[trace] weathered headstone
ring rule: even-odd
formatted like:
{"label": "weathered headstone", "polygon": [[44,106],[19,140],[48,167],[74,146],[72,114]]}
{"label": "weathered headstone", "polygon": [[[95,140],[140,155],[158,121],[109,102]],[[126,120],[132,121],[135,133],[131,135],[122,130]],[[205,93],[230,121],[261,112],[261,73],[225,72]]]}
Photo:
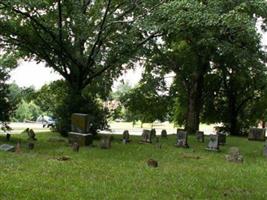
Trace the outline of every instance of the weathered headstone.
{"label": "weathered headstone", "polygon": [[150,159],[147,161],[147,165],[150,167],[154,167],[154,168],[158,167],[158,162],[156,160]]}
{"label": "weathered headstone", "polygon": [[229,150],[229,154],[225,156],[225,159],[230,162],[242,163],[243,161],[243,157],[240,153],[239,148],[235,147],[231,147]]}
{"label": "weathered headstone", "polygon": [[226,143],[226,134],[222,132],[218,132],[217,135],[218,135],[219,145],[225,145]]}
{"label": "weathered headstone", "polygon": [[112,137],[110,136],[103,136],[101,139],[100,144],[100,148],[103,149],[107,149],[111,148],[111,143]]}
{"label": "weathered headstone", "polygon": [[200,142],[204,143],[204,132],[202,131],[197,131],[196,134],[196,138],[198,142]]}
{"label": "weathered headstone", "polygon": [[72,145],[72,150],[75,152],[79,152],[79,147],[80,147],[78,143],[76,142],[75,141]]}
{"label": "weathered headstone", "polygon": [[161,137],[163,138],[167,138],[167,132],[164,128],[161,132]]}
{"label": "weathered headstone", "polygon": [[15,150],[15,146],[7,144],[2,144],[1,146],[0,144],[0,149],[1,151],[10,152],[14,152]]}
{"label": "weathered headstone", "polygon": [[17,153],[21,153],[21,146],[20,142],[17,142],[15,149],[16,154]]}
{"label": "weathered headstone", "polygon": [[72,143],[76,142],[80,145],[78,146],[86,146],[92,144],[93,138],[92,134],[89,133],[91,124],[90,125],[89,115],[85,114],[78,113],[74,113],[71,117],[71,132],[68,133],[69,143],[74,144]]}
{"label": "weathered headstone", "polygon": [[125,130],[122,135],[122,142],[125,144],[130,142],[130,135],[128,130]]}
{"label": "weathered headstone", "polygon": [[265,141],[265,129],[259,128],[250,128],[248,138],[248,140]]}
{"label": "weathered headstone", "polygon": [[148,143],[152,143],[151,131],[144,129],[142,135],[142,142]]}
{"label": "weathered headstone", "polygon": [[189,146],[187,142],[188,138],[187,132],[179,129],[177,129],[177,136],[176,147],[177,147],[189,148]]}
{"label": "weathered headstone", "polygon": [[28,128],[24,131],[27,133],[29,141],[30,140],[38,140],[34,137],[36,136],[35,132],[31,129]]}
{"label": "weathered headstone", "polygon": [[219,142],[218,135],[210,135],[209,139],[208,148],[207,146],[206,150],[215,151],[219,151]]}

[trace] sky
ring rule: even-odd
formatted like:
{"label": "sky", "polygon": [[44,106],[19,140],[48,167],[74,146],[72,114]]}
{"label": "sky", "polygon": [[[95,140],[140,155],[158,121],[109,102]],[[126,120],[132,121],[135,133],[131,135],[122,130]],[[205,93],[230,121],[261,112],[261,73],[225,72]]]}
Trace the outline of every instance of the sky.
{"label": "sky", "polygon": [[[47,68],[44,63],[41,63],[37,64],[36,62],[32,61],[31,62],[27,61],[21,61],[16,69],[11,72],[11,77],[9,81],[10,82],[14,82],[21,87],[27,87],[34,86],[36,90],[37,89],[40,89],[44,84],[48,84],[53,81],[55,80],[62,79],[62,77],[51,68]],[[138,67],[134,70],[129,70],[122,75],[117,81],[115,81],[113,88],[116,89],[116,88],[121,82],[122,81],[126,82],[127,80],[132,86],[134,85],[141,79],[142,73],[142,68]],[[262,43],[267,46],[267,33],[263,33],[265,34],[262,34]]]}

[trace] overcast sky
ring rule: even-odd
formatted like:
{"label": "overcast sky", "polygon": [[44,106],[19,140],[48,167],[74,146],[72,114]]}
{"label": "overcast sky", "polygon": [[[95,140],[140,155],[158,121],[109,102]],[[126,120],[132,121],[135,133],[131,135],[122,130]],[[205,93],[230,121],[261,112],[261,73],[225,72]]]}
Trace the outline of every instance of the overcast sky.
{"label": "overcast sky", "polygon": [[[40,63],[38,64],[34,62],[21,62],[19,66],[14,70],[11,73],[11,75],[10,82],[14,82],[17,84],[22,87],[26,87],[33,86],[37,89],[41,88],[42,86],[43,85],[62,78],[59,74],[55,72],[50,68],[45,67],[44,63]],[[119,80],[114,83],[114,89],[119,84],[121,80],[127,81],[132,85],[136,84],[140,79],[142,74],[142,69],[138,68],[135,70],[130,70],[119,78]],[[267,33],[264,33],[262,39],[262,43],[267,46]]]}

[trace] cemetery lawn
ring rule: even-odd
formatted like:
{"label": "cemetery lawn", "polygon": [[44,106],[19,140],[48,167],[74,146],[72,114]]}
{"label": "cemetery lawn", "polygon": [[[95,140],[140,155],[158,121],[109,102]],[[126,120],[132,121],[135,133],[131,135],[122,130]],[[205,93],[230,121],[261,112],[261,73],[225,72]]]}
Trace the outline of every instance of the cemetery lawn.
{"label": "cemetery lawn", "polygon": [[[22,150],[21,154],[6,152],[0,152],[0,199],[6,200],[23,199],[49,199],[53,200],[60,199],[64,200],[89,199],[158,199],[162,200],[171,199],[267,199],[267,159],[262,154],[264,142],[249,141],[245,138],[228,137],[226,146],[221,146],[221,153],[209,152],[205,150],[207,143],[207,135],[204,144],[196,142],[193,136],[189,136],[190,149],[181,149],[174,147],[175,139],[174,135],[160,141],[162,148],[158,148],[153,144],[138,144],[140,137],[132,137],[132,143],[125,145],[120,142],[120,136],[115,136],[111,150],[103,150],[98,147],[99,141],[94,141],[95,147],[82,147],[79,153],[74,152],[65,142],[47,141],[52,137],[59,137],[58,133],[37,133],[38,140],[35,145],[35,149],[31,151],[26,148],[28,138],[25,134],[12,136],[10,144],[15,144],[18,140],[22,141]],[[231,146],[239,147],[244,159],[244,164],[228,163],[224,158]],[[159,168],[149,168],[145,162],[151,158],[159,162]],[[67,155],[71,160],[63,161],[56,160]],[[6,143],[1,135],[0,140],[1,144]]]}

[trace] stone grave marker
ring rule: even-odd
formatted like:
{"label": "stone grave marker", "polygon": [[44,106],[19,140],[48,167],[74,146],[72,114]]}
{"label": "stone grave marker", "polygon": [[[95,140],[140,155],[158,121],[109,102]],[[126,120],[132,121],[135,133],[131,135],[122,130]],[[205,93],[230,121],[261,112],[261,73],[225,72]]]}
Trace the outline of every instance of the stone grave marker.
{"label": "stone grave marker", "polygon": [[263,154],[266,158],[267,156],[267,143],[265,143],[263,150]]}
{"label": "stone grave marker", "polygon": [[71,132],[68,133],[69,143],[74,144],[72,143],[76,142],[80,145],[78,146],[84,146],[91,145],[93,140],[93,138],[92,134],[89,133],[91,124],[90,125],[89,115],[87,114],[77,113],[73,113],[71,117]]}
{"label": "stone grave marker", "polygon": [[15,149],[16,154],[17,153],[21,153],[21,146],[20,142],[17,142]]}
{"label": "stone grave marker", "polygon": [[156,131],[154,128],[152,129],[151,130],[150,132],[151,136],[152,139],[156,137]]}
{"label": "stone grave marker", "polygon": [[226,134],[222,132],[218,132],[217,135],[218,135],[219,145],[225,145],[226,143]]}
{"label": "stone grave marker", "polygon": [[229,150],[229,154],[225,156],[225,159],[230,162],[241,163],[243,162],[243,157],[240,153],[240,151],[238,147],[231,147]]}
{"label": "stone grave marker", "polygon": [[28,142],[28,148],[31,150],[35,149],[34,148],[34,143],[30,142],[29,144]]}
{"label": "stone grave marker", "polygon": [[208,148],[207,146],[206,150],[215,151],[219,151],[219,142],[218,135],[210,135],[209,139]]}
{"label": "stone grave marker", "polygon": [[101,139],[100,144],[100,148],[103,149],[110,149],[111,147],[111,143],[112,137],[110,136],[103,136]]}
{"label": "stone grave marker", "polygon": [[161,132],[161,137],[163,138],[167,138],[167,132],[164,128]]}
{"label": "stone grave marker", "polygon": [[130,135],[128,130],[125,130],[122,135],[122,142],[125,144],[130,142]]}
{"label": "stone grave marker", "polygon": [[14,152],[15,150],[15,146],[7,144],[2,144],[1,146],[0,144],[0,149],[1,151],[10,152]]}
{"label": "stone grave marker", "polygon": [[158,162],[157,161],[153,159],[149,159],[148,161],[147,159],[147,165],[150,167],[154,167],[154,168],[158,167]]}
{"label": "stone grave marker", "polygon": [[75,152],[79,152],[79,147],[80,147],[78,143],[76,142],[75,141],[72,145],[72,150]]}
{"label": "stone grave marker", "polygon": [[142,135],[142,142],[148,143],[152,143],[151,131],[144,129]]}
{"label": "stone grave marker", "polygon": [[198,142],[200,142],[204,143],[204,132],[202,131],[197,131],[196,134],[196,138]]}
{"label": "stone grave marker", "polygon": [[263,141],[265,141],[265,129],[259,128],[250,128],[248,138],[248,140]]}
{"label": "stone grave marker", "polygon": [[188,141],[187,143],[188,137],[187,132],[179,129],[177,129],[177,138],[176,145],[174,146],[178,147],[189,148]]}

